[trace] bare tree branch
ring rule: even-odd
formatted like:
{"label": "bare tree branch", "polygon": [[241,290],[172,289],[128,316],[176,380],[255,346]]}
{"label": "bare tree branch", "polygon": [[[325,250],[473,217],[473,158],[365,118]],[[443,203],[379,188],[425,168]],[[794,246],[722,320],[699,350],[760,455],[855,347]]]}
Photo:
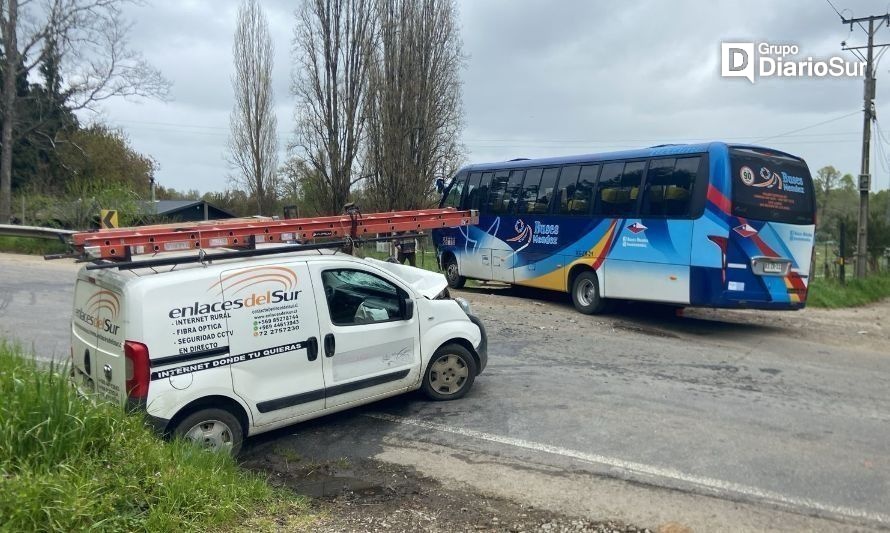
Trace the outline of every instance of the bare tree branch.
{"label": "bare tree branch", "polygon": [[228,162],[236,172],[234,179],[256,199],[258,214],[271,214],[278,190],[277,175],[278,154],[277,121],[274,112],[274,101],[271,80],[273,67],[274,49],[266,17],[256,0],[244,0],[239,10],[233,53],[235,72],[232,78],[232,84],[235,95],[235,104],[230,116],[230,130]]}
{"label": "bare tree branch", "polygon": [[347,202],[361,151],[364,145],[367,117],[362,113],[368,85],[368,74],[376,27],[373,10],[373,0],[305,0],[297,12],[293,44],[294,72],[292,91],[297,100],[295,111],[295,145],[314,171],[306,174],[325,186],[314,188],[323,192],[324,212],[335,213]]}
{"label": "bare tree branch", "polygon": [[0,116],[4,120],[0,143],[5,148],[0,159],[0,221],[6,222],[10,217],[12,147],[23,131],[30,133],[41,126],[33,124],[20,125],[16,119],[15,80],[21,78],[28,79],[32,72],[47,59],[47,54],[58,53],[61,78],[64,82],[59,102],[70,110],[95,110],[98,103],[113,97],[142,97],[164,99],[168,97],[170,83],[137,52],[129,48],[127,37],[130,25],[122,16],[121,9],[125,4],[140,3],[136,0],[0,0],[0,51],[4,58],[3,81],[4,94],[0,104]]}

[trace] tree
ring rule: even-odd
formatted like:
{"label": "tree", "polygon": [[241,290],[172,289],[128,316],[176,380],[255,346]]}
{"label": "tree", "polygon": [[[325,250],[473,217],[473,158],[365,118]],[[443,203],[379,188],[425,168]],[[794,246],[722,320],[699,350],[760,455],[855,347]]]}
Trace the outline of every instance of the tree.
{"label": "tree", "polygon": [[277,169],[278,155],[277,122],[274,112],[272,77],[274,50],[267,19],[257,0],[244,0],[238,11],[238,22],[233,49],[235,73],[231,79],[236,101],[230,117],[229,164],[238,172],[234,179],[255,199],[257,214],[264,215],[271,214],[277,195]]}
{"label": "tree", "polygon": [[348,200],[351,187],[362,179],[356,168],[364,137],[367,118],[363,112],[368,86],[368,73],[375,34],[372,0],[305,0],[297,12],[293,44],[293,53],[295,64],[292,92],[297,101],[295,109],[295,147],[301,151],[300,155],[312,168],[320,182],[313,192],[319,194],[320,208],[324,213],[337,213]]}
{"label": "tree", "polygon": [[436,178],[451,173],[458,164],[462,149],[458,142],[462,119],[460,70],[463,64],[462,48],[454,0],[377,0],[377,9],[380,31],[379,44],[371,72],[367,114],[370,118],[369,153],[372,181],[368,191],[377,208],[391,210],[424,207],[430,202]]}
{"label": "tree", "polygon": [[[26,0],[0,0],[0,52],[3,68],[0,83],[0,116],[3,122],[0,131],[0,223],[10,219],[13,154],[16,141],[38,131],[52,118],[53,114],[25,122],[19,114],[20,95],[16,88],[17,79],[28,80],[35,69],[47,69],[44,90],[51,95],[57,105],[72,113],[81,110],[95,111],[98,103],[117,96],[152,97],[165,98],[170,84],[136,52],[128,48],[127,35],[129,24],[122,18],[121,7],[130,0],[46,0],[39,4]],[[55,144],[56,138],[49,137],[50,144]]]}

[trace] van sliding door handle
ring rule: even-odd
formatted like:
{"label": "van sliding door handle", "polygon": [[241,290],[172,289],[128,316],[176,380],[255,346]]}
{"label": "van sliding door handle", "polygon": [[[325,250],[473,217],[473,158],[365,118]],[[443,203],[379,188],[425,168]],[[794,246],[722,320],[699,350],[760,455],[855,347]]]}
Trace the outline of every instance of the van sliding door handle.
{"label": "van sliding door handle", "polygon": [[315,361],[318,356],[318,343],[316,337],[310,337],[307,341],[307,357],[309,361]]}
{"label": "van sliding door handle", "polygon": [[324,348],[326,357],[333,357],[335,353],[335,339],[333,333],[325,334],[324,341]]}

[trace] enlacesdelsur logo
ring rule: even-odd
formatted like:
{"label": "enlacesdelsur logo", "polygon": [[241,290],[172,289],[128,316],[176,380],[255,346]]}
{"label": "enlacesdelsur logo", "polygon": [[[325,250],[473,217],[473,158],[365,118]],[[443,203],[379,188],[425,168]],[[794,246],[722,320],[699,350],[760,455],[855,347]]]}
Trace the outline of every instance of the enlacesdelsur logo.
{"label": "enlacesdelsur logo", "polygon": [[766,42],[721,42],[721,77],[744,77],[754,84],[756,79],[769,77],[808,78],[833,78],[864,77],[866,63],[859,61],[852,61],[840,56],[815,58],[811,56],[804,56],[797,44],[774,44]]}

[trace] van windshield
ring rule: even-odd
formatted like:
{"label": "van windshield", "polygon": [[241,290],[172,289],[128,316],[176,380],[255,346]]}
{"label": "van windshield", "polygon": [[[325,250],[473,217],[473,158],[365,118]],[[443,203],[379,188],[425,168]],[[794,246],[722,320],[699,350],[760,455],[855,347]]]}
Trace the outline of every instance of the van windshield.
{"label": "van windshield", "polygon": [[747,148],[731,148],[730,155],[732,166],[732,215],[758,220],[798,224],[814,224],[814,193],[812,180],[806,164],[801,160],[785,155],[766,151]]}

